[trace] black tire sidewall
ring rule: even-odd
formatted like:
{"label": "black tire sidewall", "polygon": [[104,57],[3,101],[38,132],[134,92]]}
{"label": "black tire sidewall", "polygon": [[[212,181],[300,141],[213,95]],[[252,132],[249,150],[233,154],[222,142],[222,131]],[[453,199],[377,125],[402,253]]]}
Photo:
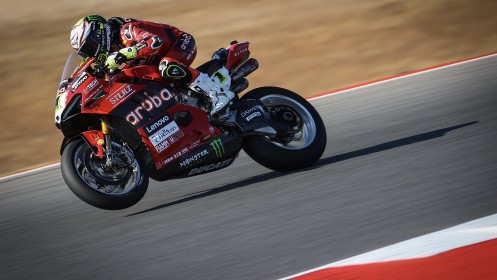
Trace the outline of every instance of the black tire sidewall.
{"label": "black tire sidewall", "polygon": [[326,147],[327,138],[325,125],[316,109],[305,99],[299,95],[286,89],[275,87],[261,87],[250,91],[240,99],[259,99],[267,95],[281,95],[293,99],[302,105],[310,114],[315,122],[316,130],[316,134],[312,143],[306,147],[298,150],[290,150],[277,146],[266,138],[261,136],[249,136],[244,138],[243,145],[244,151],[253,159],[260,164],[270,169],[283,172],[292,171],[310,166],[320,159]]}
{"label": "black tire sidewall", "polygon": [[79,176],[73,163],[74,154],[79,146],[88,144],[78,137],[66,145],[63,151],[61,161],[61,170],[63,178],[71,191],[79,198],[85,202],[95,207],[108,210],[117,210],[130,207],[140,201],[147,191],[149,180],[148,175],[141,160],[137,158],[141,171],[140,181],[136,187],[129,192],[121,195],[108,195],[97,191],[86,184]]}

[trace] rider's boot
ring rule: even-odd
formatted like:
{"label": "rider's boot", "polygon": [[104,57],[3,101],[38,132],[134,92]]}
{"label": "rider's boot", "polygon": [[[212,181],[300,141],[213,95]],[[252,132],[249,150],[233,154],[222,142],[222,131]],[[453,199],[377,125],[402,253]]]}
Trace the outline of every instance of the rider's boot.
{"label": "rider's boot", "polygon": [[231,79],[228,70],[224,67],[223,67],[210,76],[205,73],[199,73],[198,77],[191,83],[189,87],[194,90],[204,92],[210,97],[212,104],[212,108],[210,114],[212,116],[223,112],[223,109],[227,108],[231,100],[235,97],[235,93],[230,91]]}

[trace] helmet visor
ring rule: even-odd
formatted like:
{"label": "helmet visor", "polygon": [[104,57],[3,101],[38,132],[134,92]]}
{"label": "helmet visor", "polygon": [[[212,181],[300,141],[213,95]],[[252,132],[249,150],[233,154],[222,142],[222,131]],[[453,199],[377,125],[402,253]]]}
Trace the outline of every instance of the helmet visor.
{"label": "helmet visor", "polygon": [[96,25],[95,23],[91,23],[90,27],[90,31],[84,41],[81,45],[77,52],[80,55],[85,58],[97,56],[101,46],[102,41],[98,31],[97,30]]}

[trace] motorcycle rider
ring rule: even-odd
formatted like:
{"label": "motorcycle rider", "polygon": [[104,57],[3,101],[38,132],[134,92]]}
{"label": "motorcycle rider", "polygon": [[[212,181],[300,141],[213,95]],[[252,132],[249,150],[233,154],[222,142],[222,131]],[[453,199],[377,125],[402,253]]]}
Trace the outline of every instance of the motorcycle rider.
{"label": "motorcycle rider", "polygon": [[212,104],[211,115],[218,113],[227,106],[235,94],[229,90],[230,82],[228,70],[223,67],[213,74],[209,75],[190,67],[196,56],[197,50],[193,36],[171,25],[156,23],[128,18],[112,17],[107,20],[99,15],[90,15],[80,19],[73,27],[70,34],[71,45],[76,52],[84,58],[95,57],[98,62],[104,64],[111,72],[117,69],[124,63],[129,63],[133,66],[146,65],[154,65],[158,67],[163,78],[167,81],[186,84],[192,89],[205,94],[210,97]]}

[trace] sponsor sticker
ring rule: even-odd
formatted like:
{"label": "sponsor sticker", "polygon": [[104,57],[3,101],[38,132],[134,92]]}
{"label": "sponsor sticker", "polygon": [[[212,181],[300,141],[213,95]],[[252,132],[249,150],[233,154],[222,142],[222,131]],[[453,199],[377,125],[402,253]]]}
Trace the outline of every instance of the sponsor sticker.
{"label": "sponsor sticker", "polygon": [[250,108],[242,112],[241,112],[240,116],[244,118],[245,118],[251,114],[252,113],[258,111],[258,107],[256,106],[254,106]]}
{"label": "sponsor sticker", "polygon": [[94,79],[96,80],[94,80],[87,85],[83,92],[85,94],[92,90],[99,84],[98,80]]}
{"label": "sponsor sticker", "polygon": [[146,126],[145,129],[148,135],[152,134],[155,130],[161,127],[165,124],[166,124],[171,120],[170,116],[166,114],[166,115],[162,117],[158,120],[151,124]]}
{"label": "sponsor sticker", "polygon": [[248,51],[248,47],[245,48],[240,50],[234,53],[235,58],[236,57],[247,52]]}
{"label": "sponsor sticker", "polygon": [[74,91],[84,82],[88,79],[88,75],[87,73],[83,73],[83,74],[79,76],[76,80],[74,80],[71,86],[72,90]]}
{"label": "sponsor sticker", "polygon": [[234,158],[231,158],[226,160],[211,164],[202,166],[200,167],[191,169],[187,176],[191,176],[200,174],[217,170],[225,167],[229,165],[233,162]]}
{"label": "sponsor sticker", "polygon": [[196,141],[190,145],[189,146],[188,148],[191,150],[198,146],[200,144],[200,140],[198,140]]}
{"label": "sponsor sticker", "polygon": [[172,144],[176,142],[177,140],[181,139],[184,135],[184,134],[181,130],[177,132],[171,135],[172,136],[168,138],[168,141]]}
{"label": "sponsor sticker", "polygon": [[113,106],[113,108],[117,107],[120,104],[128,97],[135,93],[136,91],[130,86],[132,85],[124,85],[112,93],[107,97],[107,99]]}
{"label": "sponsor sticker", "polygon": [[198,162],[207,155],[208,155],[208,151],[206,150],[204,150],[200,152],[196,154],[195,154],[188,158],[180,162],[180,167],[184,167],[192,165]]}
{"label": "sponsor sticker", "polygon": [[262,116],[262,114],[258,111],[253,113],[244,119],[246,119],[246,121],[250,121],[254,118],[260,116]]}
{"label": "sponsor sticker", "polygon": [[157,165],[155,165],[157,169],[159,169],[166,166],[167,165],[171,162],[172,162],[174,158],[172,156],[167,159],[161,162],[157,163],[155,164]]}
{"label": "sponsor sticker", "polygon": [[147,99],[140,104],[140,105],[135,108],[126,116],[126,120],[132,124],[136,125],[141,122],[144,118],[143,113],[144,111],[149,112],[159,108],[165,103],[173,99],[174,95],[170,91],[166,89],[162,89],[160,94],[147,96]]}
{"label": "sponsor sticker", "polygon": [[159,129],[153,134],[149,137],[149,139],[154,146],[158,152],[161,152],[167,148],[170,144],[168,140],[169,137],[178,132],[181,132],[178,125],[177,126],[176,122],[172,121],[172,122],[163,127]]}
{"label": "sponsor sticker", "polygon": [[154,145],[156,149],[158,152],[162,152],[164,150],[169,146],[169,142],[166,140],[156,145]]}
{"label": "sponsor sticker", "polygon": [[224,147],[222,142],[221,139],[216,139],[210,143],[211,146],[214,150],[216,154],[217,158],[221,158],[225,153]]}

